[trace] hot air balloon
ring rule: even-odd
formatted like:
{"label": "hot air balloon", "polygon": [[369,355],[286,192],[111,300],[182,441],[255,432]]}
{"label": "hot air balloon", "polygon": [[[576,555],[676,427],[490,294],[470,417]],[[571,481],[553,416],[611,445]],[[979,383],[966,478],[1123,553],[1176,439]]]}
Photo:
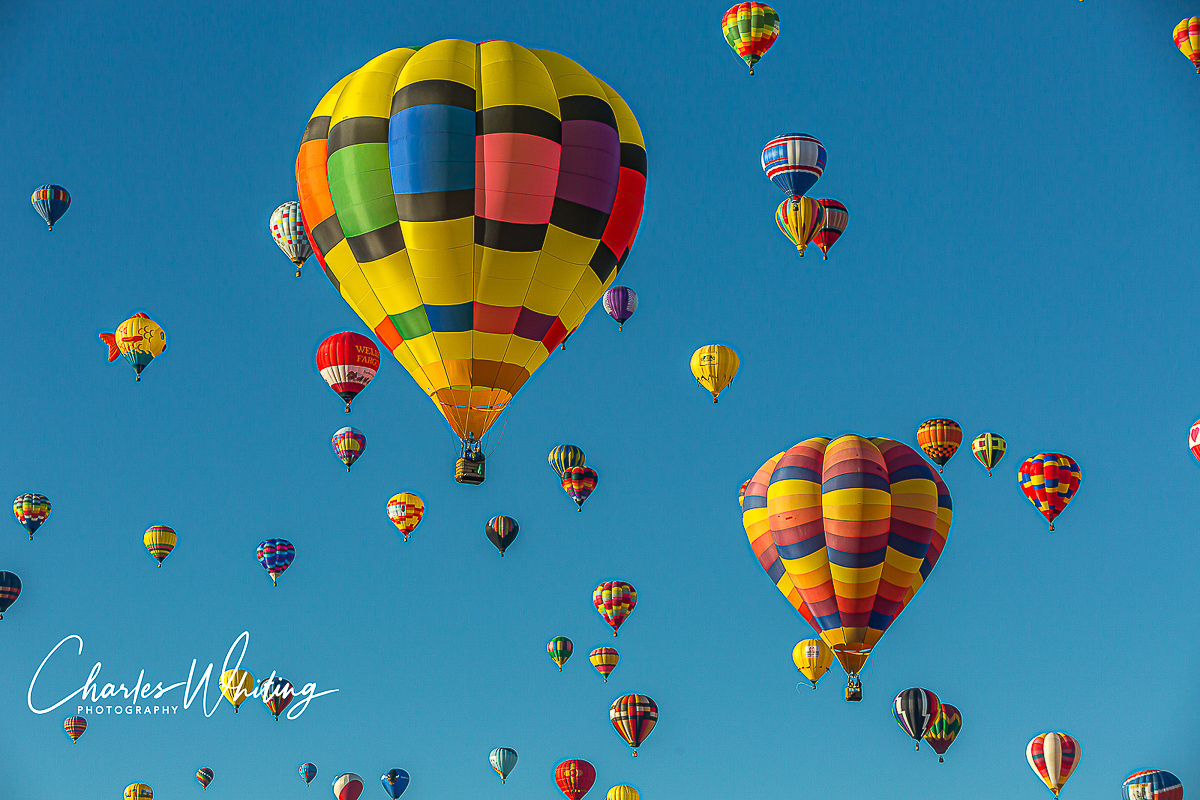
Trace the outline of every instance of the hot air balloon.
{"label": "hot air balloon", "polygon": [[893,716],[897,723],[916,743],[915,749],[919,750],[920,742],[932,727],[940,711],[940,701],[932,691],[919,688],[910,688],[898,693],[893,702]]}
{"label": "hot air balloon", "polygon": [[924,736],[925,741],[929,744],[939,756],[939,762],[944,764],[944,755],[959,733],[962,725],[962,717],[957,707],[944,703],[940,703],[939,713],[933,724]]}
{"label": "hot air balloon", "polygon": [[144,313],[137,313],[117,327],[115,333],[100,333],[99,338],[109,347],[108,362],[114,362],[118,356],[123,356],[134,367],[136,381],[140,381],[140,374],[150,362],[164,351],[166,346],[165,331]]}
{"label": "hot air balloon", "polygon": [[381,783],[385,792],[394,800],[398,800],[410,783],[410,775],[404,769],[391,769],[385,774],[381,776]]}
{"label": "hot air balloon", "polygon": [[611,647],[600,647],[595,649],[589,654],[589,658],[593,666],[602,676],[606,684],[608,677],[618,664],[619,658],[619,654],[617,650]]}
{"label": "hot air balloon", "polygon": [[277,585],[277,577],[288,569],[295,557],[295,548],[291,542],[281,539],[267,539],[260,543],[257,549],[257,557],[261,565],[268,573],[272,579],[273,585]]}
{"label": "hot air balloon", "polygon": [[587,794],[594,784],[596,775],[593,765],[583,759],[570,759],[560,763],[556,768],[555,775],[556,783],[560,789],[569,800],[579,800]]}
{"label": "hot air balloon", "polygon": [[519,531],[517,520],[507,516],[495,516],[486,523],[485,532],[488,539],[498,550],[501,557],[503,557],[506,549],[513,543]]}
{"label": "hot air balloon", "polygon": [[312,255],[312,249],[304,226],[299,203],[295,201],[288,201],[278,207],[272,214],[270,220],[271,233],[277,245],[296,267],[296,277],[301,277],[301,266],[308,257]]}
{"label": "hot air balloon", "polygon": [[203,790],[206,790],[208,785],[210,784],[214,776],[213,772],[210,768],[202,767],[197,770],[196,778],[202,787]]}
{"label": "hot air balloon", "polygon": [[739,508],[741,508],[746,489],[750,482],[749,478],[742,483],[739,490],[738,503],[739,501]]}
{"label": "hot air balloon", "polygon": [[51,512],[51,504],[44,495],[32,493],[26,493],[19,496],[14,500],[13,509],[16,520],[28,531],[30,541],[34,540],[34,534],[47,519]]}
{"label": "hot air balloon", "polygon": [[345,426],[335,432],[332,438],[332,444],[333,450],[338,457],[346,466],[346,471],[350,472],[351,466],[366,449],[366,437],[362,432],[350,426]]}
{"label": "hot air balloon", "polygon": [[81,716],[69,716],[64,721],[63,726],[66,733],[73,742],[77,742],[86,730],[88,724],[85,718]]}
{"label": "hot air balloon", "polygon": [[173,550],[177,542],[177,533],[171,528],[164,525],[153,525],[145,531],[143,539],[144,546],[149,553],[158,563],[160,569],[163,561]]}
{"label": "hot air balloon", "polygon": [[647,696],[632,694],[617,698],[610,707],[610,720],[618,734],[633,748],[633,757],[638,756],[637,749],[653,730],[658,719],[658,708],[654,701]]}
{"label": "hot air balloon", "polygon": [[305,763],[299,766],[298,772],[308,786],[317,774],[317,767],[311,763]]}
{"label": "hot air balloon", "polygon": [[636,606],[637,600],[637,593],[633,586],[622,581],[610,581],[599,584],[593,591],[593,603],[599,613],[612,628],[616,636],[622,624]]}
{"label": "hot air balloon", "polygon": [[316,356],[316,365],[322,377],[334,392],[346,403],[345,412],[350,413],[352,401],[373,379],[379,367],[380,357],[378,349],[372,340],[365,336],[352,332],[340,332],[327,337],[318,348]]}
{"label": "hot air balloon", "polygon": [[745,61],[749,68],[750,75],[754,75],[754,66],[769,49],[778,36],[780,28],[779,17],[774,9],[760,2],[743,2],[735,5],[725,12],[722,22],[723,31],[727,42],[737,55]]}
{"label": "hot air balloon", "polygon": [[5,571],[0,571],[0,619],[3,619],[3,614],[17,599],[21,592],[21,582],[18,576],[13,573]]}
{"label": "hot air balloon", "polygon": [[124,800],[153,800],[153,789],[148,785],[140,783],[135,783],[128,785],[124,791]]}
{"label": "hot air balloon", "polygon": [[1182,20],[1174,29],[1173,38],[1179,50],[1196,66],[1197,74],[1200,74],[1200,17],[1193,17]]}
{"label": "hot air balloon", "polygon": [[992,467],[996,466],[1004,456],[1006,449],[1006,441],[999,434],[984,432],[975,437],[972,443],[972,451],[976,458],[985,468],[990,477]]}
{"label": "hot air balloon", "polygon": [[1160,770],[1146,770],[1133,773],[1123,782],[1123,800],[1183,800],[1184,796],[1183,786],[1180,780],[1174,775],[1168,772]]}
{"label": "hot air balloon", "polygon": [[811,638],[800,641],[794,648],[792,654],[793,661],[797,669],[810,681],[811,687],[815,689],[818,681],[828,670],[833,661],[833,653],[825,643],[820,638]]}
{"label": "hot air balloon", "polygon": [[639,800],[639,793],[634,787],[626,785],[617,785],[610,788],[606,796],[606,800]]}
{"label": "hot air balloon", "polygon": [[822,223],[824,216],[823,206],[816,200],[806,197],[786,198],[776,209],[775,220],[780,230],[796,247],[802,258],[806,247]]}
{"label": "hot air balloon", "polygon": [[389,499],[387,506],[388,517],[403,535],[405,543],[411,534],[419,524],[422,518],[424,510],[423,501],[417,495],[407,492],[401,492]]}
{"label": "hot air balloon", "polygon": [[736,352],[731,348],[718,344],[710,344],[700,348],[693,353],[690,364],[692,372],[698,383],[712,394],[715,404],[718,400],[718,396],[734,379],[739,367],[739,360]]}
{"label": "hot air balloon", "polygon": [[48,230],[52,230],[53,224],[59,220],[68,209],[71,201],[69,193],[61,186],[50,184],[46,184],[35,189],[31,197],[31,201],[35,209],[47,224]]}
{"label": "hot air balloon", "polygon": [[646,178],[645,146],[636,119],[616,92],[565,56],[501,41],[442,40],[419,48],[400,48],[381,55],[334,86],[316,106],[296,157],[298,196],[316,253],[333,285],[430,398],[467,451],[482,439],[521,387],[590,310],[616,278],[632,246],[641,218]]}
{"label": "hot air balloon", "polygon": [[223,695],[233,706],[236,714],[240,706],[250,694],[254,691],[256,684],[254,676],[246,670],[240,669],[230,669],[223,672],[219,684]]}
{"label": "hot air balloon", "polygon": [[610,317],[619,323],[619,331],[623,331],[623,323],[629,319],[636,311],[638,307],[638,298],[634,290],[623,286],[613,286],[606,291],[603,297],[603,307]]}
{"label": "hot air balloon", "polygon": [[895,440],[847,435],[836,439],[818,438],[806,440],[768,460],[751,479],[743,499],[743,523],[754,554],[780,592],[824,640],[848,674],[847,700],[862,699],[858,677],[874,646],[915,595],[936,564],[948,537],[952,516],[951,496],[940,476],[913,449]]}
{"label": "hot air balloon", "polygon": [[761,157],[761,163],[766,176],[791,198],[803,196],[821,176],[826,164],[826,152],[824,146],[816,138],[804,133],[785,133],[774,138],[765,145]]}
{"label": "hot air balloon", "polygon": [[547,643],[547,653],[558,666],[558,670],[561,672],[563,666],[571,656],[573,651],[573,643],[569,638],[562,636],[556,636]]}
{"label": "hot air balloon", "polygon": [[1189,435],[1189,448],[1192,452],[1194,457],[1200,460],[1200,420],[1197,420],[1191,428]]}
{"label": "hot air balloon", "polygon": [[260,693],[264,703],[277,722],[280,715],[293,700],[296,694],[293,684],[279,676],[274,676],[263,680],[260,686]]}
{"label": "hot air balloon", "polygon": [[570,467],[565,470],[562,477],[561,484],[564,490],[577,504],[577,510],[581,512],[583,503],[594,491],[598,482],[598,474],[590,467],[583,466],[579,467]]}
{"label": "hot air balloon", "polygon": [[823,207],[824,215],[821,223],[811,238],[811,243],[817,245],[823,253],[823,260],[827,260],[829,250],[845,230],[848,224],[848,211],[845,205],[834,199],[824,198],[817,201]]}
{"label": "hot air balloon", "polygon": [[563,444],[557,446],[549,452],[548,460],[550,465],[561,479],[568,468],[573,467],[581,467],[585,465],[585,456],[583,451],[575,445]]}
{"label": "hot air balloon", "polygon": [[1038,735],[1031,740],[1027,748],[1027,762],[1056,798],[1078,764],[1081,754],[1081,748],[1076,740],[1064,733],[1051,732]]}
{"label": "hot air balloon", "polygon": [[1066,507],[1075,495],[1081,482],[1081,472],[1079,466],[1068,456],[1056,453],[1042,453],[1027,459],[1018,471],[1018,479],[1023,492],[1029,500],[1049,521],[1049,530],[1054,531],[1054,520]]}
{"label": "hot air balloon", "polygon": [[489,756],[489,760],[492,767],[502,778],[502,784],[506,782],[507,775],[512,771],[518,761],[518,756],[515,750],[505,747],[500,747],[492,750]]}
{"label": "hot air balloon", "polygon": [[944,466],[956,452],[960,445],[963,437],[962,429],[955,421],[947,419],[930,419],[920,424],[917,433],[917,440],[922,449],[934,463],[939,466],[939,474],[943,471]]}
{"label": "hot air balloon", "polygon": [[362,779],[359,775],[352,773],[345,773],[336,777],[332,784],[333,794],[337,800],[358,800],[363,791],[364,785]]}

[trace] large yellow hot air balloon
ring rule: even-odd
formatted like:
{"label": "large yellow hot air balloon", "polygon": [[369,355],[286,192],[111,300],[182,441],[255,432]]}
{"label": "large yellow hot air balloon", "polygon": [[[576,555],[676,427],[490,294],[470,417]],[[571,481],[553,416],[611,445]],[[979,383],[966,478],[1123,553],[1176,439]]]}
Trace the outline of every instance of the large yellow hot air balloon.
{"label": "large yellow hot air balloon", "polygon": [[236,714],[239,707],[256,687],[255,677],[250,672],[240,669],[230,669],[223,673],[220,680],[220,687],[223,695],[233,706]]}
{"label": "large yellow hot air balloon", "polygon": [[739,368],[739,360],[736,352],[731,348],[718,344],[710,344],[702,347],[695,351],[690,362],[691,370],[698,383],[712,394],[715,404],[718,400],[718,396],[733,380]]}
{"label": "large yellow hot air balloon", "polygon": [[443,40],[418,48],[401,48],[382,54],[336,84],[318,104],[304,133],[296,164],[298,196],[315,254],[333,285],[435,404],[464,445],[464,454],[487,432],[519,389],[583,318],[613,282],[628,255],[641,220],[647,160],[641,131],[629,107],[612,88],[563,55],[502,41]]}

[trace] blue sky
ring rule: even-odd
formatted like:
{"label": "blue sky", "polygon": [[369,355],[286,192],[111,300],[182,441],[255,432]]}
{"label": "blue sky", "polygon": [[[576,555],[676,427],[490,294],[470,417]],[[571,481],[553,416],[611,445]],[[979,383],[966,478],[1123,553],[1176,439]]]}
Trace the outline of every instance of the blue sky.
{"label": "blue sky", "polygon": [[[197,766],[215,769],[211,797],[308,798],[295,767],[316,762],[315,798],[340,771],[363,774],[372,799],[381,773],[400,766],[414,776],[405,798],[559,798],[552,768],[566,757],[588,758],[600,774],[591,798],[624,781],[648,799],[818,793],[831,798],[1046,797],[1023,754],[1033,734],[1063,729],[1082,741],[1083,762],[1062,797],[1114,796],[1128,772],[1154,766],[1200,782],[1194,543],[1198,471],[1184,441],[1196,414],[1194,276],[1200,79],[1170,41],[1173,25],[1197,7],[1174,0],[889,3],[781,4],[782,37],[750,78],[720,36],[721,5],[619,2],[189,4],[12,2],[0,7],[0,92],[11,119],[0,156],[0,221],[9,305],[0,319],[0,363],[15,380],[0,402],[11,435],[0,461],[6,491],[48,494],[55,511],[32,545],[16,523],[0,539],[0,567],[20,574],[25,592],[0,624],[0,795],[19,798],[57,791],[115,799],[131,781],[151,783],[159,800],[195,796]],[[648,143],[649,189],[641,233],[621,278],[642,300],[623,334],[599,309],[518,396],[480,488],[452,483],[453,442],[435,409],[390,356],[348,419],[313,367],[315,347],[329,332],[366,329],[311,262],[298,282],[266,231],[271,210],[294,195],[294,153],[311,108],[333,82],[387,48],[447,38],[510,40],[567,53],[619,90],[637,115]],[[915,442],[916,425],[935,415],[1006,436],[1010,452],[990,480],[965,449],[945,469],[956,518],[939,567],[870,659],[862,704],[844,703],[837,669],[815,691],[798,692],[789,650],[808,630],[757,568],[741,528],[736,489],[767,457],[805,437],[854,431]],[[252,635],[246,667],[339,692],[316,700],[298,720],[274,723],[261,707],[153,718],[99,716],[74,747],[60,730],[64,713],[32,715],[25,696],[41,658],[69,633],[85,638],[82,658],[61,649],[37,685],[46,698],[70,693],[100,659],[105,681],[183,681],[193,658],[218,664],[242,630]],[[842,199],[852,218],[829,261],[797,257],[772,222],[780,195],[757,165],[763,142],[790,129],[822,139],[829,165],[812,194]],[[889,715],[892,695],[916,684],[960,707],[966,723],[945,764],[913,748]],[[1014,473],[1023,458],[1046,450],[1069,453],[1083,466],[1083,486],[1053,535],[1019,492]],[[165,326],[170,346],[139,383],[95,338],[140,309]],[[589,649],[614,642],[589,597],[604,578],[635,584],[640,602],[616,643],[623,659],[606,686],[585,660]],[[663,717],[635,762],[606,720],[609,702],[627,691],[652,695]],[[579,444],[601,476],[598,490],[578,515],[544,459],[563,440]],[[712,340],[738,349],[742,373],[716,407],[690,377],[688,355]],[[405,545],[385,517],[386,498],[404,489],[426,499],[426,520]],[[66,185],[75,202],[51,235],[29,207],[29,192],[46,181]],[[254,559],[255,544],[268,536],[293,540],[299,555],[276,589]],[[328,448],[331,433],[349,421],[368,435],[368,450],[348,476]],[[141,532],[155,522],[176,527],[181,543],[160,571],[142,549]],[[517,517],[522,534],[502,562],[482,534],[493,514]],[[505,787],[486,764],[493,746],[515,747],[521,759]],[[543,650],[551,636],[571,636],[578,652],[560,675]]]}

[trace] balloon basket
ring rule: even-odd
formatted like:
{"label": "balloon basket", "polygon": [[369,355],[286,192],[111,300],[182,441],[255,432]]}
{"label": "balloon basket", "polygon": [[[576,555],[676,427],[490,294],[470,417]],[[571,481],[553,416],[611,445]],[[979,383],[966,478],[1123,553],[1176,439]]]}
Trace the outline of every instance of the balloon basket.
{"label": "balloon basket", "polygon": [[481,455],[478,460],[471,458],[461,457],[456,460],[455,476],[456,482],[462,484],[477,485],[482,483],[485,478],[485,461]]}

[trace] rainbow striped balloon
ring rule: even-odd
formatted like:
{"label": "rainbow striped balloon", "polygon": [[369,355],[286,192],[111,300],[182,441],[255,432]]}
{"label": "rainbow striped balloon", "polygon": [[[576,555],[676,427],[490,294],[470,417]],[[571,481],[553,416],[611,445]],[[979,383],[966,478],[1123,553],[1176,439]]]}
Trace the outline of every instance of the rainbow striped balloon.
{"label": "rainbow striped balloon", "polygon": [[159,568],[161,568],[163,560],[172,552],[177,542],[177,533],[171,528],[164,525],[154,525],[146,530],[143,541],[145,547],[149,553],[158,563]]}
{"label": "rainbow striped balloon", "polygon": [[332,438],[332,447],[334,452],[346,467],[346,471],[350,473],[351,465],[365,452],[366,444],[366,437],[362,432],[355,428],[346,425],[335,432]]}
{"label": "rainbow striped balloon", "polygon": [[65,719],[63,725],[66,733],[75,743],[86,730],[88,724],[85,718],[81,716],[70,716]]}

